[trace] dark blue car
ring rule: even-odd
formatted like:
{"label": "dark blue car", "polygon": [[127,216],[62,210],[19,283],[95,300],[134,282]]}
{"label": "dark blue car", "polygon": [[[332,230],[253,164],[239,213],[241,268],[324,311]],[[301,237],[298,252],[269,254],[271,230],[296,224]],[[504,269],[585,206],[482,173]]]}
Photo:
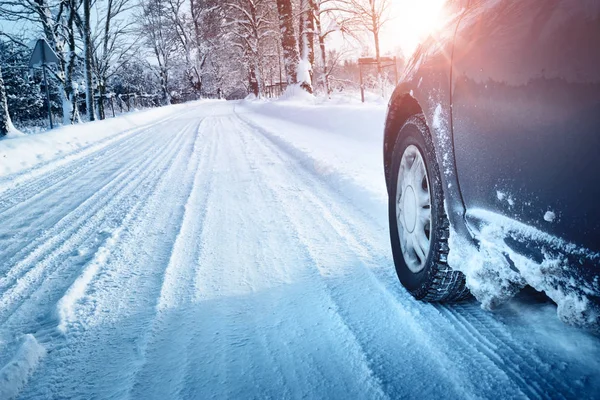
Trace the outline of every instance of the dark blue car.
{"label": "dark blue car", "polygon": [[446,11],[450,21],[446,28],[429,38],[409,61],[402,80],[391,98],[385,129],[384,160],[389,199],[390,238],[397,272],[402,284],[418,299],[433,301],[458,301],[473,293],[488,309],[503,302],[527,285],[544,292],[557,303],[560,318],[583,325],[597,325],[599,319],[600,279],[600,0],[474,0],[452,2]]}

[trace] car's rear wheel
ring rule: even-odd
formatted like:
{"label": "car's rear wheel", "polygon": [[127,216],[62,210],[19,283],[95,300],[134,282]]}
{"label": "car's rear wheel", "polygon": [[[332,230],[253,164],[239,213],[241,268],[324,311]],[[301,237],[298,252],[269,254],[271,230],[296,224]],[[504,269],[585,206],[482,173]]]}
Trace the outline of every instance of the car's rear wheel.
{"label": "car's rear wheel", "polygon": [[390,183],[389,210],[390,235],[393,255],[397,274],[401,282],[415,298],[430,301],[457,301],[469,295],[463,274],[450,268],[447,263],[448,250],[449,224],[444,208],[444,194],[434,149],[425,120],[421,114],[409,118],[399,131],[393,150]]}

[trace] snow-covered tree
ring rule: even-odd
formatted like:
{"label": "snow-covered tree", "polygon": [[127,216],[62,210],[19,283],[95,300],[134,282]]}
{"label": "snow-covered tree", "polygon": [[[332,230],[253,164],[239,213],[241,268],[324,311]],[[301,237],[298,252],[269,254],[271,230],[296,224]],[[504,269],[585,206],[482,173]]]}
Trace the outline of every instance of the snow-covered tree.
{"label": "snow-covered tree", "polygon": [[91,0],[83,0],[83,31],[84,53],[85,78],[86,86],[86,108],[89,122],[96,120],[94,93],[93,68],[93,51],[91,35]]}
{"label": "snow-covered tree", "polygon": [[69,0],[0,0],[0,19],[11,22],[24,21],[32,25],[32,29],[41,33],[58,56],[59,61],[56,67],[48,69],[52,79],[56,80],[59,84],[59,95],[61,100],[63,115],[63,123],[67,124],[71,122],[70,116],[72,112],[72,104],[69,100],[68,92],[72,86],[72,82],[68,81],[65,73],[67,61],[65,55],[65,29],[67,29],[67,25],[63,23],[65,11]]}
{"label": "snow-covered tree", "polygon": [[267,50],[268,39],[273,37],[276,33],[274,26],[272,3],[268,0],[231,0],[227,3],[228,9],[228,21],[227,26],[236,40],[232,43],[241,49],[241,58],[235,61],[245,64],[247,68],[249,91],[260,97],[264,92],[263,64]]}
{"label": "snow-covered tree", "polygon": [[40,82],[33,76],[30,77],[25,68],[29,60],[31,50],[27,47],[12,41],[0,41],[0,64],[3,69],[4,88],[6,93],[8,108],[10,110],[13,123],[18,124],[29,120],[33,121],[48,117],[47,112],[44,106],[44,97],[40,90]]}
{"label": "snow-covered tree", "polygon": [[67,111],[70,113],[66,116],[63,116],[63,122],[67,121],[72,124],[80,122],[80,117],[78,107],[78,88],[75,82],[75,69],[77,57],[76,52],[76,33],[75,29],[77,17],[77,10],[79,6],[79,0],[65,0],[65,6],[67,15],[67,20],[65,28],[68,45],[68,50],[66,57],[65,91],[66,101],[70,101],[70,109],[63,110],[63,112]]}
{"label": "snow-covered tree", "polygon": [[311,85],[313,84],[313,74],[315,62],[315,53],[314,49],[315,39],[315,16],[316,0],[300,0],[300,52],[301,64],[303,64],[309,75],[308,80]]}
{"label": "snow-covered tree", "polygon": [[344,14],[344,23],[347,30],[362,31],[366,31],[372,35],[375,51],[375,56],[377,64],[377,75],[381,85],[382,73],[380,43],[380,37],[381,31],[385,24],[389,22],[390,14],[391,0],[335,0],[342,5],[340,7]]}
{"label": "snow-covered tree", "polygon": [[[195,85],[198,92],[207,91],[215,91],[217,87],[210,87],[227,85],[223,74],[228,75],[229,67],[237,68],[238,74],[240,63],[235,61],[240,59],[238,49],[232,48],[231,43],[232,38],[230,33],[225,30],[226,13],[228,6],[226,2],[219,0],[190,0],[191,21],[195,39],[195,58],[194,73],[197,80],[191,83]],[[238,81],[237,77],[234,72],[230,77],[232,81]]]}
{"label": "snow-covered tree", "polygon": [[153,66],[160,83],[161,95],[161,104],[166,105],[171,103],[169,75],[175,62],[179,41],[176,31],[169,18],[169,11],[167,7],[167,0],[142,0],[140,3],[141,9],[141,13],[139,17],[141,33],[142,33],[155,58],[157,65]]}
{"label": "snow-covered tree", "polygon": [[0,64],[0,137],[5,136],[13,129],[8,109],[7,98],[4,82],[2,75],[2,69]]}
{"label": "snow-covered tree", "polygon": [[277,7],[279,18],[279,23],[281,34],[281,39],[286,77],[288,85],[294,85],[298,84],[307,92],[312,93],[312,88],[308,67],[305,63],[301,63],[300,60],[298,45],[294,29],[294,15],[291,0],[277,0]]}
{"label": "snow-covered tree", "polygon": [[93,52],[93,71],[97,83],[99,99],[98,104],[98,115],[100,119],[105,119],[104,101],[106,97],[107,85],[110,78],[119,72],[123,65],[132,57],[134,49],[137,48],[135,41],[131,37],[132,32],[130,23],[125,16],[135,4],[133,0],[105,0],[107,1],[96,5],[96,28],[92,34]]}

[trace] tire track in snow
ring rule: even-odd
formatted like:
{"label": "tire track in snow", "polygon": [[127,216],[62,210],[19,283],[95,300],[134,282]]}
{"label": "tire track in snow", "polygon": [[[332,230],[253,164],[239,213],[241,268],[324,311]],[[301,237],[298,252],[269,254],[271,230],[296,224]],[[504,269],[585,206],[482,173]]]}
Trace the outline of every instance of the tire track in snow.
{"label": "tire track in snow", "polygon": [[[152,195],[153,190],[150,190],[144,194],[144,201],[136,199],[132,206],[124,209],[128,210],[104,244],[96,253],[93,260],[88,264],[89,265],[68,290],[58,303],[58,309],[59,315],[63,316],[60,321],[59,330],[65,332],[68,324],[72,321],[74,314],[73,309],[78,301],[86,294],[85,291],[98,273],[98,270],[107,263],[108,258],[117,246],[123,232],[135,224],[140,217],[140,214],[148,197]],[[153,169],[158,172],[170,167],[175,156],[169,153],[165,160],[168,160],[168,167],[161,166]],[[161,182],[160,176],[152,187],[153,189]],[[182,130],[182,136],[187,133],[187,127]]]}
{"label": "tire track in snow", "polygon": [[213,117],[204,120],[204,124],[199,127],[193,151],[194,159],[185,175],[193,175],[193,180],[184,207],[184,217],[173,247],[163,283],[157,307],[159,313],[165,309],[177,307],[189,302],[193,297],[193,281],[201,249],[200,237],[204,228],[203,223],[206,215],[208,198],[212,194],[214,175],[210,171],[218,151],[219,118]]}
{"label": "tire track in snow", "polygon": [[[111,220],[115,229],[121,229],[121,240],[131,234],[129,230],[136,229],[136,219],[146,220],[149,204],[156,208],[158,203],[154,200],[157,191],[164,193],[165,183],[170,184],[169,180],[174,178],[171,170],[174,163],[183,163],[186,157],[181,154],[185,147],[189,132],[187,128],[178,132],[170,144],[166,146],[156,146],[156,151],[145,156],[151,155],[154,163],[146,169],[153,171],[151,175],[142,177],[143,185],[137,185],[120,206],[115,209],[117,220]],[[72,331],[73,323],[72,319],[67,326],[69,335],[63,340],[51,340],[58,339],[54,333],[57,325],[42,327],[40,335],[44,337],[52,353],[68,354],[73,344],[86,331]],[[77,314],[77,325],[85,326],[94,323],[86,319],[86,313],[79,310]],[[115,243],[119,246],[111,248],[111,257],[107,258],[101,265],[102,269],[116,257],[115,251],[119,249],[120,243]],[[99,277],[96,273],[85,286],[86,293],[84,297],[88,297],[90,288]],[[50,386],[54,388],[64,386],[64,382],[72,382],[64,376]],[[49,377],[55,378],[56,366],[52,367],[46,366],[46,368],[50,368],[49,373],[40,375],[42,379]],[[64,361],[50,359],[45,363],[52,365],[52,361],[56,361],[61,368],[65,368]],[[80,374],[82,369],[71,371],[70,377],[76,372]],[[51,395],[45,394],[44,396],[56,397],[61,392]],[[87,303],[77,302],[81,306]],[[43,385],[34,389],[47,387]],[[185,124],[190,128],[193,124]],[[145,232],[137,232],[142,236]],[[35,309],[35,304],[29,307]],[[126,265],[122,267],[128,268],[130,266]],[[39,394],[32,397],[40,397]],[[87,307],[91,306],[88,301]],[[82,378],[81,383],[86,379]],[[39,374],[35,377],[40,378]]]}
{"label": "tire track in snow", "polygon": [[[314,296],[316,301],[327,305],[331,320],[337,321],[332,325],[341,324],[336,327],[331,327],[332,331],[345,333],[338,337],[342,346],[353,354],[356,380],[361,382],[359,386],[370,387],[374,390],[368,397],[373,398],[389,398],[389,394],[385,390],[385,385],[370,364],[369,357],[362,344],[345,320],[339,308],[339,304],[332,295],[328,286],[322,282],[322,276],[314,270],[308,272],[312,284],[318,291],[318,295]],[[293,232],[294,244],[305,257],[303,264],[311,269],[318,265],[318,261],[308,247],[304,246],[302,242],[302,236],[289,212],[299,208],[294,205],[303,198],[301,192],[290,195],[289,191],[285,191],[287,195],[282,195],[281,186],[274,184],[278,181],[265,174],[258,164],[253,169],[263,187],[263,195],[274,199],[284,211],[284,221],[278,221]],[[264,144],[251,139],[245,134],[241,134],[240,138],[244,144],[243,148],[248,149],[244,154],[248,164],[253,165],[258,161],[273,160],[264,149]],[[322,366],[323,361],[308,353],[309,362],[314,366],[313,373],[319,372],[320,379],[324,382],[330,380],[331,372]],[[305,327],[298,325],[296,332],[297,337],[305,337],[311,334]],[[240,129],[238,118],[233,118],[238,132],[246,132],[246,124]],[[295,348],[286,344],[284,353],[294,354]],[[279,166],[277,175],[288,167],[283,161]],[[274,363],[281,354],[270,351]],[[333,387],[334,391],[326,396],[339,396],[338,388]],[[263,344],[267,350],[271,348],[269,341],[266,337]],[[249,149],[256,150],[257,146],[262,150],[254,154],[249,154]],[[283,179],[291,182],[295,178],[287,175]],[[294,198],[292,204],[283,200],[283,198]],[[278,162],[270,161],[267,164],[278,165]],[[310,316],[298,320],[311,320]],[[357,394],[348,391],[348,395],[354,396]],[[321,304],[314,304],[314,310]],[[294,383],[294,378],[289,380]],[[286,367],[282,366],[282,370]]]}
{"label": "tire track in snow", "polygon": [[[432,396],[441,390],[462,397],[469,397],[473,390],[454,375],[455,371],[447,369],[444,352],[437,352],[428,339],[428,335],[421,330],[413,315],[392,299],[364,264],[373,264],[373,260],[364,259],[364,251],[355,239],[353,244],[348,242],[341,223],[331,218],[331,200],[326,206],[323,199],[331,196],[331,190],[322,185],[305,171],[297,163],[244,121],[239,121],[257,142],[252,148],[263,148],[257,159],[278,159],[285,173],[276,172],[283,177],[265,176],[265,182],[276,182],[273,191],[285,208],[289,210],[290,226],[297,234],[299,243],[309,255],[318,275],[335,306],[336,311],[359,346],[374,377],[379,380],[385,393],[391,397],[408,396],[412,393],[416,396]],[[280,196],[284,191],[277,185],[296,187],[297,196]],[[431,379],[423,380],[422,371],[429,371],[439,386],[430,386]],[[395,326],[400,335],[393,339],[386,330],[388,324]],[[387,321],[380,327],[373,327],[368,320]],[[356,297],[362,298],[362,308],[356,309]],[[307,224],[305,215],[319,216]],[[412,364],[413,371],[405,370],[406,361]],[[327,249],[334,249],[338,256],[333,258]],[[387,303],[388,307],[382,307],[378,301]],[[415,349],[407,356],[406,349]],[[413,382],[409,388],[406,382]],[[378,342],[377,348],[371,345]],[[404,336],[410,332],[409,337]]]}
{"label": "tire track in snow", "polygon": [[[377,256],[377,247],[357,240],[360,236],[348,231],[348,227],[356,225],[356,221],[348,217],[348,215],[356,215],[351,206],[344,212],[340,210],[339,204],[347,203],[347,200],[342,200],[342,196],[334,190],[329,192],[329,196],[316,197],[311,193],[328,193],[327,189],[317,187],[311,190],[304,191],[311,200],[315,208],[320,209],[320,213],[330,226],[334,228],[334,232],[344,238],[349,248],[359,249],[358,254],[362,268],[357,268],[357,273],[361,274],[351,279],[339,279],[334,292],[338,292],[342,299],[348,288],[344,286],[359,282],[371,281],[378,289],[375,293],[382,292],[382,301],[389,303],[391,309],[395,308],[403,320],[412,320],[408,328],[414,331],[413,336],[417,341],[422,343],[422,347],[429,350],[424,352],[437,354],[436,361],[440,366],[440,370],[452,371],[455,375],[457,371],[452,368],[453,362],[446,354],[448,348],[441,347],[420,325],[426,321],[413,314],[412,310],[407,310],[401,304],[412,303],[415,308],[423,308],[418,304],[406,293],[400,301],[389,294],[386,288],[376,277],[372,271],[380,270],[377,265],[383,261],[385,265],[390,265],[390,260],[382,260],[382,256]],[[508,390],[499,377],[504,374],[504,371],[495,369],[488,361],[489,371],[487,381],[496,385],[496,390],[500,392]],[[457,382],[461,385],[468,381],[469,370],[460,372],[452,381]],[[388,371],[396,371],[402,366],[396,365],[384,366],[379,366],[378,371],[385,377]],[[458,391],[467,389],[474,394],[480,391],[485,393],[489,388],[470,387],[468,382],[466,388],[456,387]],[[308,171],[304,171],[304,176],[308,175],[307,182],[321,181],[320,177],[316,176]],[[308,243],[306,244],[309,249],[315,247],[315,240],[311,235],[307,234]],[[356,330],[365,330],[360,324],[355,322],[352,326]],[[272,147],[281,152],[277,144],[269,141]],[[386,359],[383,355],[376,355],[372,359]],[[390,318],[382,314],[379,319],[385,320]],[[285,157],[296,158],[284,151]],[[303,172],[297,171],[294,176],[302,176]],[[401,388],[396,395],[405,392],[405,388]],[[411,343],[406,343],[402,348],[410,347]],[[393,381],[394,377],[384,379],[384,381]],[[340,307],[343,313],[349,307]],[[366,336],[372,332],[361,332]],[[505,378],[504,384],[510,383]],[[377,308],[377,304],[373,304],[373,308]],[[352,299],[346,299],[347,303]],[[365,339],[363,343],[369,343]],[[368,295],[373,297],[374,293]],[[517,395],[518,391],[512,395]],[[362,229],[366,228],[367,224]]]}
{"label": "tire track in snow", "polygon": [[[74,379],[82,385],[68,388],[68,393],[79,393],[83,396],[113,397],[121,398],[126,397],[134,380],[136,372],[144,362],[146,341],[153,321],[169,255],[183,219],[183,207],[191,185],[193,174],[185,175],[194,169],[193,142],[200,143],[196,130],[186,133],[185,145],[177,154],[171,155],[169,165],[161,169],[160,177],[139,211],[129,224],[124,225],[118,246],[114,248],[109,259],[95,279],[89,284],[85,299],[78,303],[78,318],[76,324],[71,325],[67,342],[62,345],[63,360],[56,361],[60,366],[67,358],[72,365],[54,373],[54,364],[46,366],[46,371],[53,371],[48,378],[40,377],[35,387],[60,385],[61,381]],[[97,365],[102,365],[102,370],[96,369]],[[194,126],[198,126],[199,122],[196,118]]]}
{"label": "tire track in snow", "polygon": [[[45,175],[31,177],[25,184],[16,186],[9,194],[3,193],[2,203],[10,203],[7,209],[0,210],[0,220],[7,217],[2,217],[10,210],[12,215],[19,212],[30,212],[29,208],[39,202],[47,202],[54,197],[59,199],[64,198],[63,192],[66,188],[72,190],[70,182],[76,182],[89,175],[90,171],[97,173],[102,170],[101,182],[109,182],[119,173],[119,169],[127,168],[128,163],[133,161],[124,156],[133,151],[138,153],[143,152],[142,146],[148,147],[153,144],[147,140],[147,135],[161,126],[170,127],[170,122],[173,118],[180,117],[190,114],[188,110],[162,120],[153,125],[133,129],[134,133],[122,133],[123,137],[107,146],[102,147],[97,151],[92,153],[87,157],[77,158],[64,167],[60,167],[49,171]],[[94,189],[95,181],[91,186],[89,181],[80,183],[81,190],[90,191]],[[54,206],[59,206],[63,209],[64,205],[55,201]],[[108,164],[110,173],[106,174]],[[4,247],[1,254],[8,250]],[[13,238],[13,231],[8,230]]]}
{"label": "tire track in snow", "polygon": [[[498,371],[502,371],[524,394],[534,397],[547,397],[549,392],[559,395],[572,393],[571,388],[563,383],[562,376],[542,375],[537,371],[538,365],[544,365],[543,361],[530,355],[530,351],[521,346],[512,339],[506,329],[490,327],[499,324],[483,310],[475,309],[466,314],[464,308],[459,311],[452,307],[442,307],[444,318],[451,320],[452,324],[439,324],[440,315],[432,314],[428,309],[432,307],[418,302],[416,306],[422,311],[426,310],[430,317],[418,322],[424,325],[433,325],[436,332],[445,331],[455,337],[456,341],[463,343],[464,349],[469,351],[473,359],[485,357],[478,365],[487,365],[490,380],[497,376]],[[336,225],[343,230],[350,228],[354,231],[343,235],[348,238],[348,245],[356,248],[356,240],[350,236],[354,235],[365,244],[363,248],[372,260],[370,271],[381,283],[384,288],[400,303],[414,300],[404,295],[398,297],[398,290],[394,290],[390,282],[397,286],[397,280],[393,274],[382,271],[377,266],[381,261],[393,271],[393,262],[387,257],[377,256],[377,246],[372,245],[373,240],[366,239],[361,233],[368,224],[362,223],[357,227],[357,220],[348,218],[348,212],[340,212],[339,204],[350,203],[344,194],[337,191],[338,185],[333,185],[334,200],[327,203],[323,209],[323,215],[328,215],[327,210],[337,210],[335,218],[339,221]],[[288,146],[281,147],[280,140],[271,141],[273,135],[245,120],[241,120],[257,133],[262,136],[288,157],[304,166],[303,160],[298,160],[298,154],[289,151]],[[305,173],[329,187],[329,182],[308,168]],[[476,326],[469,320],[485,318],[486,322]],[[471,341],[464,339],[464,332],[470,332]],[[444,339],[450,347],[455,341]],[[476,353],[471,348],[474,344],[477,348]],[[482,335],[480,331],[487,331],[488,335]],[[451,366],[452,362],[448,359],[447,364]],[[386,244],[390,240],[386,237]],[[530,382],[533,377],[536,381]]]}
{"label": "tire track in snow", "polygon": [[[367,374],[351,375],[337,373],[338,369],[345,371],[348,364],[359,370],[365,366],[351,354],[346,354],[338,344],[337,323],[329,323],[330,312],[319,295],[291,289],[294,294],[291,299],[288,294],[289,285],[295,285],[298,278],[305,281],[315,274],[306,274],[305,257],[295,247],[295,241],[276,218],[286,212],[275,201],[259,170],[248,164],[243,143],[229,118],[224,117],[212,173],[215,179],[213,188],[209,193],[200,241],[203,246],[195,280],[196,294],[193,302],[183,307],[164,310],[163,330],[152,334],[142,372],[137,375],[137,383],[130,398],[193,397],[200,393],[205,397],[236,397],[252,395],[262,397],[292,397],[292,393],[304,393],[310,397],[329,393],[330,397],[346,393],[370,393],[372,398],[386,398],[371,385]],[[319,350],[302,341],[303,337],[315,337],[314,327],[303,325],[300,313],[310,320],[330,328],[315,345],[328,347]],[[317,308],[325,310],[315,319],[312,315]],[[303,303],[304,296],[308,296],[310,303]]]}
{"label": "tire track in snow", "polygon": [[[201,247],[200,238],[203,230],[208,198],[212,193],[214,176],[211,172],[217,150],[220,123],[217,117],[207,117],[198,129],[193,151],[186,175],[193,177],[185,202],[182,220],[171,250],[167,266],[164,272],[160,293],[155,305],[155,315],[140,351],[143,356],[141,363],[133,374],[135,379],[128,394],[130,398],[150,397],[159,398],[173,398],[180,389],[184,376],[183,371],[188,356],[186,349],[193,337],[181,333],[188,333],[194,329],[185,317],[185,312],[179,309],[186,310],[193,298],[194,278],[200,256]],[[155,376],[161,376],[161,382],[154,385],[147,384],[153,381]],[[158,370],[149,365],[160,359]]]}
{"label": "tire track in snow", "polygon": [[[503,371],[526,395],[536,397],[546,397],[548,392],[571,394],[573,389],[565,384],[561,374],[554,375],[551,371],[543,375],[538,372],[538,366],[545,365],[544,361],[531,355],[529,350],[525,348],[512,338],[506,329],[502,329],[490,314],[476,307],[466,314],[464,307],[459,311],[460,306],[441,307],[437,308],[444,311],[441,316],[450,322],[451,330],[457,341],[463,342],[466,348],[477,346],[480,354],[475,354],[474,358],[483,356],[497,368]],[[336,218],[341,222],[337,225],[344,230],[356,226],[357,221],[347,218],[348,213],[338,212]],[[390,282],[388,275],[392,276],[391,281],[397,285],[396,278],[391,274],[381,274],[380,269],[374,268],[375,274],[381,282]],[[327,185],[330,183],[309,170],[308,173]],[[365,248],[372,258],[376,256],[376,251],[368,251],[373,245],[368,243]],[[294,153],[288,153],[287,145],[280,149],[294,159],[298,156]],[[327,209],[339,209],[335,201],[327,205]],[[431,315],[427,322],[436,321],[441,315]],[[437,329],[448,330],[448,325],[444,327],[443,324],[435,324]],[[393,268],[393,262],[388,258],[383,264],[391,265],[390,272]],[[360,229],[364,230],[364,226],[350,234],[360,236]],[[354,247],[356,243],[355,239],[350,239],[348,244]],[[471,337],[471,341],[464,341],[464,333]],[[480,321],[482,318],[486,320],[486,324],[469,321]],[[273,141],[274,146],[280,147],[278,141]],[[405,303],[407,297],[403,296],[400,300]],[[337,193],[341,199],[345,197],[342,193]],[[489,335],[483,335],[480,331],[486,331]],[[268,139],[273,134],[266,134]],[[259,128],[260,134],[264,132]],[[536,380],[531,382],[533,376]],[[390,285],[386,283],[388,290]]]}
{"label": "tire track in snow", "polygon": [[[151,162],[144,154],[151,149],[159,145],[151,142],[146,143],[142,142],[135,147],[138,151],[139,156],[123,165],[120,171],[107,177],[103,177],[100,171],[100,185],[95,191],[91,192],[91,196],[79,199],[73,204],[74,208],[65,214],[59,214],[58,220],[50,225],[49,229],[42,231],[40,236],[32,241],[24,236],[20,241],[15,239],[15,244],[21,247],[11,255],[4,261],[6,265],[13,266],[21,261],[41,244],[45,244],[54,237],[55,242],[57,232],[64,234],[64,230],[75,229],[78,220],[87,219],[103,206],[104,202],[108,202],[113,194],[120,189],[114,186],[128,183],[122,179],[136,179],[134,171],[144,171],[144,166]],[[13,267],[4,277],[0,278],[0,291],[4,289],[13,277],[20,270]],[[22,220],[28,221],[26,217],[16,218],[14,214],[3,218],[7,226],[14,219],[18,222]],[[129,153],[131,149],[125,148],[119,152],[120,158]],[[46,223],[47,216],[43,214],[38,216],[42,224]],[[32,212],[26,208],[24,214]],[[62,213],[64,209],[56,210]],[[22,235],[29,232],[25,231]]]}
{"label": "tire track in snow", "polygon": [[[0,290],[4,290],[0,299],[0,319],[4,320],[40,281],[60,265],[63,260],[69,256],[71,249],[80,247],[81,243],[102,223],[106,213],[116,206],[128,193],[126,189],[134,189],[144,182],[145,178],[154,171],[151,167],[156,161],[161,162],[168,154],[157,160],[150,159],[142,152],[133,167],[120,173],[117,178],[108,183],[97,192],[68,214],[52,228],[27,247],[31,250],[19,260],[9,272],[4,277],[0,278]],[[171,138],[167,146],[169,150],[176,145],[181,138],[181,133]],[[156,149],[161,146],[155,145]]]}
{"label": "tire track in snow", "polygon": [[513,380],[518,383],[529,397],[538,398],[565,398],[578,397],[559,371],[546,370],[542,374],[538,367],[547,365],[547,362],[538,357],[522,345],[496,320],[478,307],[473,306],[469,307],[463,304],[458,304],[450,307],[442,305],[436,306],[443,318],[452,324],[459,333],[458,336],[464,339],[466,345],[475,346],[499,367],[507,370]]}
{"label": "tire track in snow", "polygon": [[[35,246],[35,242],[30,242],[27,237],[33,237],[37,234],[44,234],[44,230],[50,228],[69,215],[62,215],[65,205],[62,199],[75,203],[67,205],[75,209],[89,198],[79,197],[81,193],[89,193],[90,196],[112,183],[129,168],[135,167],[135,162],[123,158],[123,154],[127,154],[133,150],[139,151],[141,147],[150,148],[150,143],[144,143],[142,138],[121,149],[103,163],[86,163],[86,169],[80,174],[71,174],[67,171],[62,171],[58,178],[63,185],[53,184],[48,185],[48,181],[44,178],[39,187],[35,188],[39,193],[14,207],[10,208],[11,214],[0,215],[0,220],[9,219],[16,214],[35,215],[29,220],[16,221],[17,225],[3,227],[8,232],[15,232],[11,235],[10,242],[0,252],[0,258],[7,260],[5,264],[7,269],[24,256],[22,252]],[[68,183],[87,176],[90,170],[103,171],[103,165],[110,165],[110,170],[108,174],[102,173],[95,182],[82,181],[80,186],[74,187]],[[36,211],[35,206],[38,201],[44,203],[49,198],[57,198],[54,203]],[[56,186],[55,191],[49,193],[41,188],[45,186]],[[78,196],[73,199],[64,199],[69,193]],[[54,215],[54,209],[62,214]],[[119,159],[115,163],[111,158]]]}
{"label": "tire track in snow", "polygon": [[[236,226],[239,233],[225,239],[234,250],[237,240],[243,247],[246,236],[261,244],[255,249],[256,244],[248,243],[248,249],[240,248],[233,259],[207,258],[203,264],[218,264],[199,275],[199,300],[220,302],[220,293],[267,293],[257,297],[278,298],[283,310],[273,310],[270,303],[255,302],[252,298],[241,304],[242,310],[237,308],[238,302],[223,301],[224,314],[222,332],[231,332],[231,339],[219,335],[220,347],[233,352],[229,357],[241,358],[240,351],[234,344],[238,339],[250,343],[243,346],[254,348],[241,352],[250,367],[258,365],[269,372],[252,370],[243,379],[246,385],[259,386],[264,383],[263,391],[270,393],[278,387],[269,386],[277,381],[276,376],[284,377],[281,384],[287,383],[289,392],[313,396],[330,396],[356,392],[374,398],[386,398],[378,381],[370,371],[353,337],[332,309],[333,305],[328,299],[323,287],[314,278],[321,279],[310,270],[311,260],[309,255],[297,246],[297,238],[289,229],[287,210],[279,200],[262,169],[275,169],[279,165],[255,150],[256,144],[247,139],[236,118],[230,117],[227,122],[229,142],[223,147],[233,149],[224,164],[239,164],[237,173],[227,173],[234,181],[228,183],[237,188],[232,195],[231,204],[214,204],[208,208],[216,226],[216,219],[231,213],[232,207],[240,206],[239,217],[233,216],[220,223]],[[238,374],[230,370],[234,365],[226,363],[220,375],[231,383]],[[310,323],[323,324],[323,337],[314,342],[315,331],[310,329]],[[328,346],[331,359],[325,360],[311,346]],[[275,318],[277,329],[262,331],[272,323],[270,313],[290,315]],[[338,362],[346,366],[335,372],[333,366]],[[206,243],[217,243],[220,238],[209,238]],[[302,296],[303,305],[299,305],[295,296]],[[244,317],[244,329],[236,325]],[[215,228],[206,230],[210,234],[215,235]],[[229,394],[234,397],[242,392],[234,391]],[[300,290],[294,286],[299,282],[303,282]],[[306,370],[311,371],[311,375],[306,375]],[[258,391],[257,396],[266,395]],[[223,198],[218,194],[215,199]]]}
{"label": "tire track in snow", "polygon": [[142,143],[140,136],[144,136],[147,130],[140,130],[139,132],[133,133],[119,139],[106,146],[99,148],[87,157],[78,158],[63,166],[51,170],[46,174],[30,177],[25,183],[15,184],[13,188],[7,190],[2,194],[3,198],[0,202],[0,218],[16,209],[21,208],[26,204],[32,203],[43,198],[43,195],[51,194],[66,181],[70,181],[77,178],[81,175],[88,173],[90,168],[102,164],[109,165],[116,160],[122,159],[122,154],[129,150],[133,150]]}
{"label": "tire track in snow", "polygon": [[0,213],[3,213],[7,204],[10,205],[20,202],[12,200],[25,192],[30,190],[32,184],[37,188],[36,178],[40,177],[53,176],[55,172],[64,169],[68,171],[72,170],[79,170],[82,165],[84,166],[92,155],[102,153],[105,148],[118,148],[119,144],[131,137],[134,138],[160,124],[176,118],[185,112],[180,112],[146,125],[119,132],[114,135],[92,143],[66,154],[62,157],[55,158],[14,174],[7,175],[0,178],[0,194],[3,198],[0,202]]}

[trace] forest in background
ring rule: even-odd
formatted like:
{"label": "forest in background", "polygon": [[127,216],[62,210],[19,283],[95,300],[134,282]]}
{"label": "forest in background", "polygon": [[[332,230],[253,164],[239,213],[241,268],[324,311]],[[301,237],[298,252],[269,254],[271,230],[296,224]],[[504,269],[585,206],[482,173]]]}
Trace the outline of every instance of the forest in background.
{"label": "forest in background", "polygon": [[380,31],[389,21],[390,0],[0,0],[0,135],[9,131],[14,123],[19,129],[46,125],[47,107],[42,69],[30,69],[28,65],[35,39],[43,38],[57,55],[58,62],[47,67],[51,111],[57,120],[67,124],[106,118],[132,109],[172,104],[203,98],[239,99],[251,95],[258,97],[278,97],[291,85],[312,94],[328,96],[334,91],[357,90],[359,85],[357,55],[368,55],[378,60],[367,75],[364,85],[377,90],[393,79],[391,73],[381,67]]}

